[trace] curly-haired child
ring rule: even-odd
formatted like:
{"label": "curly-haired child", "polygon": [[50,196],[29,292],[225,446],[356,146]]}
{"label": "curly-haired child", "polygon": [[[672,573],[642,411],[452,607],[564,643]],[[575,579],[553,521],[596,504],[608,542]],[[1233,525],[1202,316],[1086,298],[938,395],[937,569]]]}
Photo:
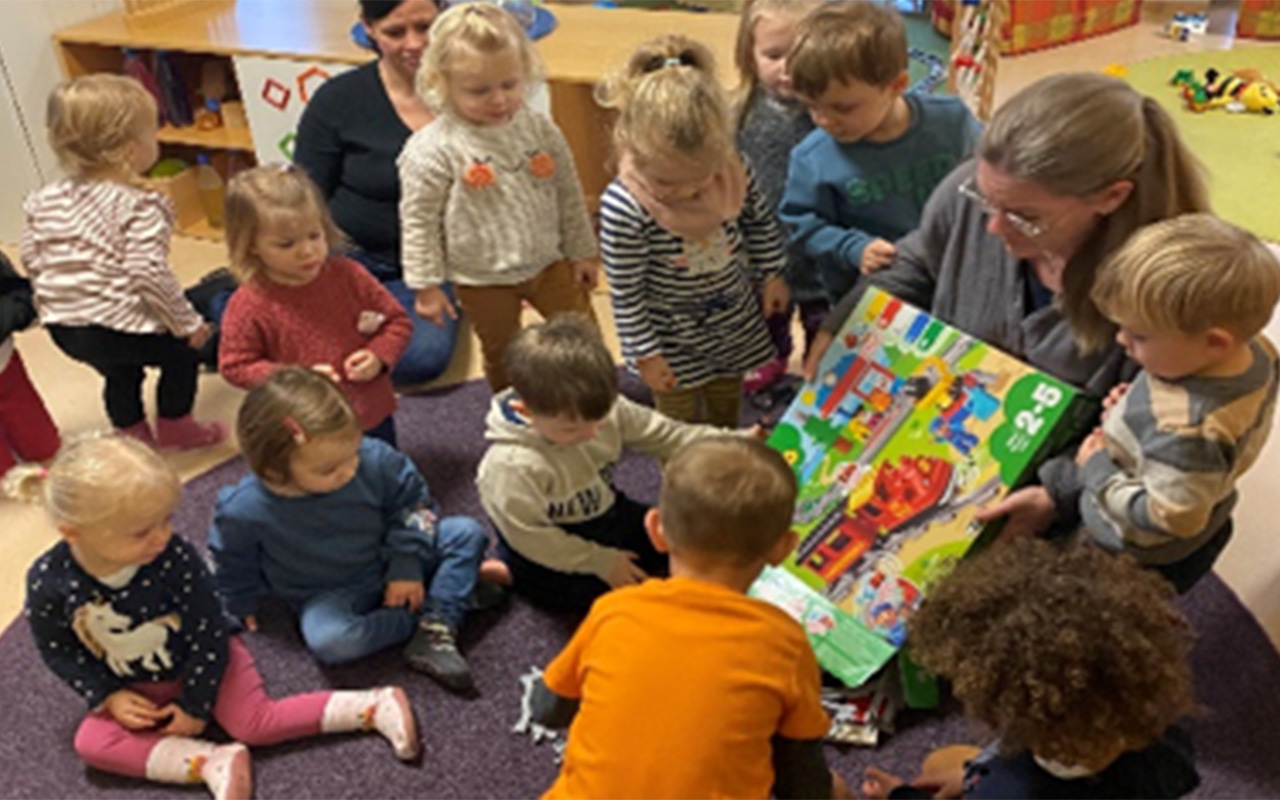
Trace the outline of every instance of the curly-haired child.
{"label": "curly-haired child", "polygon": [[1275,345],[1261,334],[1280,299],[1280,262],[1255,235],[1208,214],[1186,214],[1138,230],[1100,267],[1091,295],[1101,312],[1120,326],[1116,338],[1142,370],[1130,386],[1112,392],[1102,426],[1081,444],[1078,454],[1084,536],[1107,549],[1128,552],[1169,579],[1180,593],[1188,590],[1211,568],[1231,537],[1237,480],[1255,463],[1271,431],[1280,381],[1280,360]]}
{"label": "curly-haired child", "polygon": [[1093,547],[1060,548],[1042,540],[1021,539],[995,546],[965,562],[936,587],[909,622],[910,652],[918,664],[949,681],[966,714],[994,732],[996,742],[961,765],[949,749],[934,753],[912,784],[869,766],[862,788],[867,797],[1174,798],[1190,792],[1199,782],[1189,738],[1174,723],[1195,708],[1188,657],[1191,646],[1190,626],[1173,604],[1171,587],[1128,557],[1117,557]]}
{"label": "curly-haired child", "polygon": [[402,255],[406,286],[416,291],[415,309],[420,316],[436,323],[458,314],[442,285],[451,281],[480,341],[485,377],[495,393],[509,385],[502,356],[521,324],[521,304],[526,301],[545,318],[568,311],[592,315],[589,292],[597,283],[596,243],[572,154],[562,133],[550,119],[525,105],[525,89],[543,71],[535,46],[512,15],[494,3],[464,3],[447,9],[432,25],[430,41],[417,76],[419,94],[440,116],[409,138],[400,155]]}
{"label": "curly-haired child", "polygon": [[[226,431],[220,423],[198,423],[191,415],[198,387],[200,349],[215,332],[184,294],[168,263],[174,220],[173,206],[163,194],[149,189],[141,177],[158,158],[156,101],[138,81],[123,76],[99,74],[77,77],[58,86],[49,97],[46,122],[49,142],[67,176],[31,193],[25,201],[21,257],[31,279],[39,318],[60,350],[103,375],[106,412],[114,428],[150,444],[179,449],[206,447],[224,440]],[[147,421],[142,396],[145,366],[161,368],[156,391],[158,418],[153,432]]]}
{"label": "curly-haired child", "polygon": [[[360,691],[320,691],[278,699],[268,698],[250,652],[238,636],[230,636],[202,554],[173,531],[171,519],[182,488],[174,471],[147,445],[125,435],[84,438],[66,445],[48,471],[18,466],[5,488],[26,500],[40,495],[63,539],[39,558],[27,573],[26,617],[43,662],[88,704],[90,711],[74,735],[74,750],[88,765],[107,772],[165,783],[204,783],[217,800],[251,797],[252,778],[248,745],[270,745],[325,733],[375,730],[388,739],[401,759],[414,759],[420,750],[416,723],[405,692],[396,686]],[[200,737],[213,720],[235,741],[222,745]]]}
{"label": "curly-haired child", "polygon": [[680,421],[706,421],[724,428],[737,427],[744,375],[777,357],[764,319],[785,310],[790,296],[782,275],[785,264],[785,238],[779,222],[754,180],[745,170],[735,149],[732,112],[715,76],[714,59],[707,47],[682,35],[667,35],[641,44],[597,92],[600,103],[620,110],[612,135],[619,160],[619,177],[608,186],[601,199],[601,247],[624,358],[653,391],[658,411]]}

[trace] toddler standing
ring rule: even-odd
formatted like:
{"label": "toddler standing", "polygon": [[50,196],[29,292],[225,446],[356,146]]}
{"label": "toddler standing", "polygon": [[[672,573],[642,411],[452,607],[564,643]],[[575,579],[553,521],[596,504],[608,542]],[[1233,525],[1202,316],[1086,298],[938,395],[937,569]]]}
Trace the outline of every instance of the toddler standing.
{"label": "toddler standing", "polygon": [[19,276],[7,258],[0,254],[0,479],[14,466],[17,458],[28,462],[44,461],[53,458],[60,445],[59,432],[38,392],[30,380],[23,361],[15,346],[14,334],[30,325],[36,317],[29,280]]}
{"label": "toddler standing", "polygon": [[1258,458],[1272,428],[1280,374],[1276,346],[1260,334],[1280,300],[1280,262],[1256,236],[1207,214],[1188,214],[1141,228],[1100,268],[1091,295],[1099,310],[1118,325],[1117,341],[1143,370],[1106,412],[1102,426],[1082,443],[1077,456],[1083,493],[1080,502],[1085,537],[1110,550],[1129,552],[1170,580],[1183,593],[1208,572],[1232,535],[1231,512],[1237,500],[1236,483]]}
{"label": "toddler standing", "polygon": [[407,640],[405,661],[456,693],[471,694],[475,689],[468,666],[455,645],[456,632],[469,608],[488,538],[481,524],[467,517],[437,518],[426,484],[412,461],[380,440],[362,436],[358,418],[338,387],[315,371],[294,367],[281,369],[247,395],[237,418],[237,437],[253,474],[220,492],[209,537],[218,589],[229,612],[255,631],[258,604],[271,594],[287,600],[297,611],[303,640],[320,661],[329,664],[347,663]]}
{"label": "toddler standing", "polygon": [[[111,424],[123,433],[162,447],[185,449],[214,445],[226,437],[223,425],[198,423],[191,416],[198,384],[198,350],[214,332],[184,295],[167,262],[174,221],[173,205],[162,194],[146,189],[142,176],[158,158],[155,100],[139,82],[123,76],[96,74],[68,80],[54,90],[47,105],[47,126],[50,144],[67,176],[32,193],[25,201],[21,256],[31,278],[39,317],[60,349],[99,372],[105,379],[104,400]],[[146,366],[157,366],[162,370],[157,388],[158,417],[154,434],[146,419],[141,390]]]}
{"label": "toddler standing", "polygon": [[925,204],[938,183],[973,152],[981,126],[958,98],[909,93],[908,50],[904,21],[894,9],[868,0],[835,0],[802,20],[786,64],[793,92],[806,104],[818,128],[793,150],[781,215],[792,231],[792,242],[818,263],[829,303],[838,302],[854,284],[859,274],[889,266],[897,252],[893,242],[919,226]]}
{"label": "toddler standing", "polygon": [[722,427],[737,427],[743,375],[776,357],[763,317],[785,311],[789,298],[783,276],[785,240],[777,219],[755,182],[742,167],[734,147],[732,115],[715,76],[712,55],[706,47],[683,36],[670,35],[642,44],[618,73],[601,86],[598,99],[603,105],[620,109],[613,140],[620,160],[619,175],[605,191],[601,207],[602,252],[624,357],[653,391],[658,410],[683,421],[705,420]]}
{"label": "toddler standing", "polygon": [[413,329],[407,313],[389,292],[360,265],[331,251],[345,241],[332,220],[317,187],[300,168],[290,165],[259,167],[235,175],[228,188],[225,219],[231,267],[243,284],[232,296],[223,315],[219,370],[230,383],[247,389],[260,384],[281,367],[293,364],[309,366],[340,385],[356,409],[363,432],[396,446],[394,415],[397,403],[390,372],[408,343]]}
{"label": "toddler standing", "polygon": [[[752,170],[760,190],[771,209],[777,210],[781,204],[792,149],[814,129],[814,122],[792,91],[785,61],[794,40],[796,26],[807,13],[821,5],[821,0],[749,0],[742,9],[734,55],[740,79],[737,138],[737,146]],[[829,307],[813,261],[799,248],[789,248],[784,276],[793,302],[798,308],[807,343],[812,341]],[[771,315],[766,322],[779,357],[747,375],[743,389],[751,395],[775,383],[786,371],[792,348],[790,306],[785,313]]]}
{"label": "toddler standing", "polygon": [[402,255],[406,284],[417,292],[415,307],[418,314],[439,324],[445,316],[456,317],[456,312],[440,285],[448,280],[455,284],[457,296],[480,340],[486,379],[495,393],[508,385],[502,354],[520,326],[521,304],[526,301],[546,318],[570,310],[592,315],[589,293],[597,283],[596,245],[573,158],[562,133],[550,119],[524,105],[526,87],[542,70],[535,48],[517,21],[498,5],[467,2],[449,9],[436,20],[418,77],[419,93],[440,116],[410,137],[400,156]]}
{"label": "toddler standing", "polygon": [[[89,438],[67,445],[47,473],[34,470],[15,483],[18,494],[35,494],[37,484],[63,540],[40,557],[28,571],[25,615],[45,664],[87,702],[91,710],[75,734],[75,751],[88,765],[108,772],[166,783],[205,783],[215,798],[250,798],[252,791],[250,756],[245,745],[269,745],[329,732],[376,730],[391,742],[398,757],[411,760],[420,751],[416,723],[404,690],[390,686],[366,691],[322,691],[275,700],[268,697],[249,651],[237,637],[229,635],[202,556],[191,544],[173,534],[171,520],[181,491],[177,475],[150,448],[130,437]],[[234,741],[221,746],[200,737],[215,720]]]}

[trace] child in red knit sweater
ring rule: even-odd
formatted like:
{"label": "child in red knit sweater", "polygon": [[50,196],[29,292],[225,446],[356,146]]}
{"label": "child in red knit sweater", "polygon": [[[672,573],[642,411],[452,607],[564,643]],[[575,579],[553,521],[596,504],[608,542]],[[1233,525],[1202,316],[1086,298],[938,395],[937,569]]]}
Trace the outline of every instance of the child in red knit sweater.
{"label": "child in red knit sweater", "polygon": [[259,167],[235,175],[227,190],[225,220],[231,267],[242,284],[229,301],[223,321],[218,369],[228,382],[248,389],[261,383],[282,366],[295,364],[313,368],[340,385],[356,410],[364,433],[396,445],[393,413],[397,404],[389,373],[409,341],[413,325],[398,301],[357,263],[332,252],[345,241],[332,219],[318,189],[302,170],[290,165]]}

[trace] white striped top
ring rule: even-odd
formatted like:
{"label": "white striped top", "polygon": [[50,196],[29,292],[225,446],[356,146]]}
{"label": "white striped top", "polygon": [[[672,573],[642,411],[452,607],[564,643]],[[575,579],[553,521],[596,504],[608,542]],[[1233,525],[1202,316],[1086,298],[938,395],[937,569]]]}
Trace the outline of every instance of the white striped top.
{"label": "white striped top", "polygon": [[680,388],[692,388],[720,376],[742,375],[776,357],[763,317],[757,293],[767,279],[783,274],[786,238],[772,210],[766,204],[753,177],[749,177],[746,200],[739,219],[724,224],[718,234],[701,242],[687,241],[662,228],[619,180],[613,181],[603,194],[601,204],[601,251],[624,358],[633,369],[637,360],[657,353],[663,356],[675,374]]}
{"label": "white striped top", "polygon": [[35,304],[42,323],[75,326],[99,325],[119,332],[144,334],[168,332],[181,338],[193,334],[204,322],[186,297],[168,262],[173,223],[173,208],[165,195],[113,182],[63,179],[30,193],[24,204],[25,221],[21,244],[21,256],[32,282]]}

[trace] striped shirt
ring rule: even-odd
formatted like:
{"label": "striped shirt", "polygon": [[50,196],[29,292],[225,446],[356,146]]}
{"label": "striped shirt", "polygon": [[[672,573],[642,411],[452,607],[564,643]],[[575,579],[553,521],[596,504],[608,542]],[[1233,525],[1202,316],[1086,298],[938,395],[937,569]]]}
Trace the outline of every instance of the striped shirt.
{"label": "striped shirt", "polygon": [[1190,377],[1167,382],[1142,371],[1103,423],[1106,447],[1093,455],[1080,470],[1084,489],[1080,504],[1088,537],[1108,549],[1128,551],[1145,564],[1169,564],[1185,559],[1225,527],[1236,501],[1236,482],[1255,462],[1270,432],[1276,404],[1280,367],[1275,346],[1261,336],[1249,343],[1254,362],[1242,375],[1226,377]]}
{"label": "striped shirt", "polygon": [[467,286],[511,286],[533,278],[556,261],[594,258],[597,248],[573,158],[563,134],[547,116],[524,107],[505,125],[477,126],[445,113],[409,138],[398,159],[401,187],[400,215],[402,264],[406,286],[418,290],[448,281]]}
{"label": "striped shirt", "polygon": [[742,375],[776,357],[758,302],[758,290],[767,279],[781,276],[786,262],[784,232],[750,175],[746,200],[738,220],[724,224],[718,234],[701,242],[687,241],[662,228],[618,179],[609,185],[601,200],[601,250],[624,359],[634,369],[638,359],[660,354],[670,365],[681,388],[695,387],[720,376]]}
{"label": "striped shirt", "polygon": [[158,193],[107,181],[63,179],[30,193],[24,204],[25,221],[21,244],[21,257],[32,280],[34,300],[42,323],[72,326],[98,325],[117,331],[136,334],[168,333],[184,338],[193,334],[204,322],[186,297],[168,262],[174,214],[169,199]]}

